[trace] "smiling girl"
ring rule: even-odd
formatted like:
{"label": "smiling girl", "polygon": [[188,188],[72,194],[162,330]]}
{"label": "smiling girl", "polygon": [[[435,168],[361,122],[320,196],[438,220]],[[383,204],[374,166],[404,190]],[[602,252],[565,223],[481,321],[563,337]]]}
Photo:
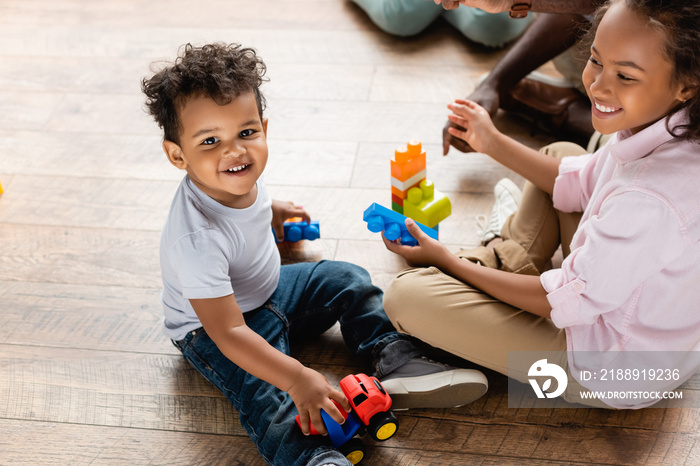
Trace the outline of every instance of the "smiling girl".
{"label": "smiling girl", "polygon": [[[592,122],[598,132],[612,135],[607,145],[591,155],[572,143],[556,143],[536,152],[497,131],[485,110],[471,101],[459,100],[448,106],[453,112],[448,118],[467,130],[450,129],[451,134],[528,179],[521,197],[513,182],[499,182],[490,238],[480,248],[452,255],[445,247],[425,235],[409,221],[409,230],[420,242],[414,249],[384,240],[388,249],[404,257],[412,267],[400,273],[385,294],[385,309],[398,329],[474,362],[527,383],[529,364],[508,365],[508,352],[553,351],[562,356],[554,362],[567,369],[571,383],[563,396],[567,401],[601,405],[581,397],[582,391],[603,389],[601,380],[581,380],[581,372],[594,369],[584,355],[588,352],[605,353],[620,363],[633,361],[625,355],[653,352],[671,357],[679,375],[662,387],[673,390],[699,368],[700,332],[700,201],[697,185],[700,175],[700,104],[696,95],[700,81],[700,3],[684,1],[612,0],[599,11],[583,81],[592,104]],[[657,399],[605,399],[605,405],[624,408],[652,405]],[[559,268],[551,268],[551,258],[561,243],[564,258]]]}

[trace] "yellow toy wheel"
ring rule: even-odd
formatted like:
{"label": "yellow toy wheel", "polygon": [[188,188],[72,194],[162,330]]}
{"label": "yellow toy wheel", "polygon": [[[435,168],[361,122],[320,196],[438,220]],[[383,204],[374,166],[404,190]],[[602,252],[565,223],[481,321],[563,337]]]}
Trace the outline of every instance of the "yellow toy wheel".
{"label": "yellow toy wheel", "polygon": [[383,441],[388,439],[393,436],[396,432],[398,427],[396,423],[390,422],[381,426],[376,432],[376,436],[378,440]]}
{"label": "yellow toy wheel", "polygon": [[364,457],[364,452],[357,450],[358,451],[353,451],[347,454],[346,457],[350,462],[354,465],[358,464]]}
{"label": "yellow toy wheel", "polygon": [[378,441],[385,441],[394,435],[398,428],[398,421],[391,411],[381,412],[374,415],[370,420],[368,427],[368,432],[372,437],[374,439]]}
{"label": "yellow toy wheel", "polygon": [[352,438],[343,445],[338,448],[344,456],[354,465],[360,463],[364,458],[365,454],[365,450],[364,443],[358,438]]}

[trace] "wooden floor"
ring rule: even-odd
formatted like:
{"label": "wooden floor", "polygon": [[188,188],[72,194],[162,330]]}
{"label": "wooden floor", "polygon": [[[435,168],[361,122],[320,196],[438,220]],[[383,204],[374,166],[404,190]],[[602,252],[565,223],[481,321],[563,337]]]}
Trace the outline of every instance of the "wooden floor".
{"label": "wooden floor", "polygon": [[[523,182],[481,154],[441,154],[441,133],[450,100],[468,95],[480,75],[489,70],[501,55],[466,42],[444,23],[437,23],[418,38],[400,40],[376,31],[361,11],[345,0],[91,0],[0,0],[0,180],[5,190],[0,203],[0,465],[189,465],[259,465],[263,463],[226,399],[186,364],[160,330],[158,236],[181,173],[169,165],[161,151],[159,129],[145,114],[139,84],[153,60],[172,58],[181,43],[239,42],[256,47],[268,64],[270,82],[263,87],[268,99],[270,162],[265,176],[273,197],[301,202],[321,224],[322,240],[283,248],[284,261],[331,259],[352,261],[367,268],[378,285],[385,287],[402,265],[362,223],[361,213],[371,202],[389,203],[389,161],[394,147],[414,138],[422,140],[428,152],[428,176],[453,199],[453,215],[441,225],[441,239],[453,249],[476,244],[474,215],[489,213],[494,183],[504,175]],[[508,409],[505,377],[489,373],[491,388],[488,395],[463,409],[417,410],[399,414],[399,434],[381,445],[370,445],[369,465],[700,464],[699,412],[693,409],[610,411],[590,409]],[[336,383],[344,374],[367,369],[346,352],[336,329],[294,352],[298,357]],[[528,127],[514,117],[500,116],[497,125],[534,147],[550,141],[546,135],[530,136]]]}

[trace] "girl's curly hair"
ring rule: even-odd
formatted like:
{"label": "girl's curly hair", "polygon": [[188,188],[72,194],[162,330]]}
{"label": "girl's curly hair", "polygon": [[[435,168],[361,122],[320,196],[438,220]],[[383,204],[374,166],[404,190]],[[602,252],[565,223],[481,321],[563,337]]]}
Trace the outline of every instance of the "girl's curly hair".
{"label": "girl's curly hair", "polygon": [[164,131],[164,139],[179,143],[180,127],[177,110],[185,103],[188,98],[202,95],[211,97],[218,105],[225,105],[242,94],[253,91],[261,120],[265,106],[265,99],[259,89],[265,78],[266,66],[253,49],[234,44],[215,43],[197,47],[187,44],[181,47],[177,59],[156,73],[150,78],[144,78],[141,83],[142,90],[146,96],[146,106],[149,113]]}
{"label": "girl's curly hair", "polygon": [[[700,143],[700,97],[697,92],[700,87],[700,20],[700,2],[684,0],[609,0],[597,10],[592,26],[583,42],[590,47],[601,19],[611,5],[619,1],[646,20],[651,28],[662,32],[666,40],[664,51],[666,57],[673,66],[672,86],[681,83],[690,88],[696,89],[696,93],[693,97],[675,107],[666,118],[667,127],[670,133],[677,137],[686,137]],[[673,128],[669,128],[671,115],[687,108],[688,123],[678,125]]]}

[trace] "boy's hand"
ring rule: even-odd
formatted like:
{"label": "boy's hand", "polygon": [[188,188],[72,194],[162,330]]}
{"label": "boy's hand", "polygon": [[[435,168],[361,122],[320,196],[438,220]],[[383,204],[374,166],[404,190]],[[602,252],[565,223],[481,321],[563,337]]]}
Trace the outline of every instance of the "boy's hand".
{"label": "boy's hand", "polygon": [[382,238],[387,249],[399,255],[405,259],[409,266],[415,267],[436,265],[439,269],[452,255],[443,244],[424,233],[412,219],[407,218],[405,222],[406,227],[411,235],[418,241],[418,245],[414,246],[401,245],[398,241],[394,242],[390,241],[382,234]]}
{"label": "boy's hand", "polygon": [[458,99],[447,107],[454,112],[448,116],[449,121],[465,130],[462,130],[455,127],[448,128],[449,134],[465,142],[477,152],[488,154],[493,153],[492,143],[499,132],[495,127],[488,112],[482,107],[474,102],[467,100]]}
{"label": "boy's hand", "polygon": [[326,435],[327,431],[319,410],[322,409],[339,424],[343,423],[345,419],[331,400],[337,401],[348,413],[352,408],[342,392],[332,388],[321,374],[305,366],[295,380],[288,392],[295,404],[299,413],[301,430],[306,435],[310,434],[309,421],[320,434]]}
{"label": "boy's hand", "polygon": [[288,219],[296,217],[301,217],[303,221],[310,222],[311,220],[309,214],[304,210],[302,206],[297,206],[291,202],[285,201],[272,200],[272,213],[273,211],[272,225],[278,242],[284,241],[284,230],[283,223]]}

